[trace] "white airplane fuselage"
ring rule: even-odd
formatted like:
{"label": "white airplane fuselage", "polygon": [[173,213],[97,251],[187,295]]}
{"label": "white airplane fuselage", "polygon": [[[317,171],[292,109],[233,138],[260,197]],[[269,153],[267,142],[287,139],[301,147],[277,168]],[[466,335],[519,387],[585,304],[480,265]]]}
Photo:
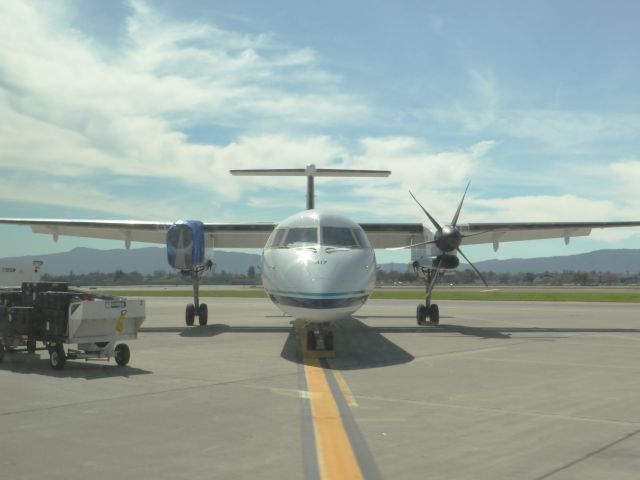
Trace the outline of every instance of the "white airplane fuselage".
{"label": "white airplane fuselage", "polygon": [[375,287],[376,271],[375,254],[362,228],[356,223],[342,216],[311,210],[306,210],[287,218],[277,226],[269,238],[262,254],[262,278],[264,287],[270,298],[279,309],[295,318],[314,323],[332,322],[349,316],[363,305]]}

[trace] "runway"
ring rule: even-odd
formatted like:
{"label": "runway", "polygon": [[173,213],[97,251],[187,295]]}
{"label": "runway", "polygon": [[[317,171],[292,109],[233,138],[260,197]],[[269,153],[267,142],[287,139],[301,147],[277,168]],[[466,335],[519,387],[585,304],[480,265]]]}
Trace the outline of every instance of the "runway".
{"label": "runway", "polygon": [[184,327],[184,298],[147,298],[147,320],[138,341],[131,342],[131,366],[121,368],[112,363],[69,361],[64,372],[51,371],[46,353],[8,355],[0,366],[0,477],[16,479],[120,478],[189,479],[375,478],[394,479],[637,479],[640,468],[640,306],[631,304],[440,302],[441,326],[419,328],[415,322],[415,301],[371,300],[353,317],[335,325],[336,358],[317,360],[305,355],[290,317],[285,317],[266,299],[209,298],[209,327]]}

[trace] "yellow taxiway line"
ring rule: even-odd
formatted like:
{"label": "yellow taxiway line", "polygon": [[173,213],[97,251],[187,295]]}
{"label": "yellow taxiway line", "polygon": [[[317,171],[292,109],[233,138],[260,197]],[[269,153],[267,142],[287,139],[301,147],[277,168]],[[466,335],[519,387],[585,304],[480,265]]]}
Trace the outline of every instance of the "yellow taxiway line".
{"label": "yellow taxiway line", "polygon": [[320,476],[324,480],[346,479],[355,480],[364,478],[348,437],[338,408],[324,371],[320,364],[320,360],[315,358],[305,360],[305,374],[309,390]]}

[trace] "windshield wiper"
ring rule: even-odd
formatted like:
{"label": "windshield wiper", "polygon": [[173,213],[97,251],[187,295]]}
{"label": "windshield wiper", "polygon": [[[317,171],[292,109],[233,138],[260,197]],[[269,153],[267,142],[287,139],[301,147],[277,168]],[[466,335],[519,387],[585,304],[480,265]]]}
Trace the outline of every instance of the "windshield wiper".
{"label": "windshield wiper", "polygon": [[330,253],[337,251],[348,251],[352,249],[353,248],[347,247],[343,247],[331,246],[327,246],[329,247],[325,247],[325,252]]}

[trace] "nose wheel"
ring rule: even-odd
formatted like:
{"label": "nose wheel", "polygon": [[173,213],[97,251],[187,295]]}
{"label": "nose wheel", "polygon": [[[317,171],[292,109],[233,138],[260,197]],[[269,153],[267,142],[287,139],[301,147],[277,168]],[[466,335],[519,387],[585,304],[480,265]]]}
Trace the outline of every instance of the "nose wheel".
{"label": "nose wheel", "polygon": [[313,328],[309,328],[307,332],[307,350],[314,351],[334,351],[334,333],[330,328],[330,324],[316,324]]}

